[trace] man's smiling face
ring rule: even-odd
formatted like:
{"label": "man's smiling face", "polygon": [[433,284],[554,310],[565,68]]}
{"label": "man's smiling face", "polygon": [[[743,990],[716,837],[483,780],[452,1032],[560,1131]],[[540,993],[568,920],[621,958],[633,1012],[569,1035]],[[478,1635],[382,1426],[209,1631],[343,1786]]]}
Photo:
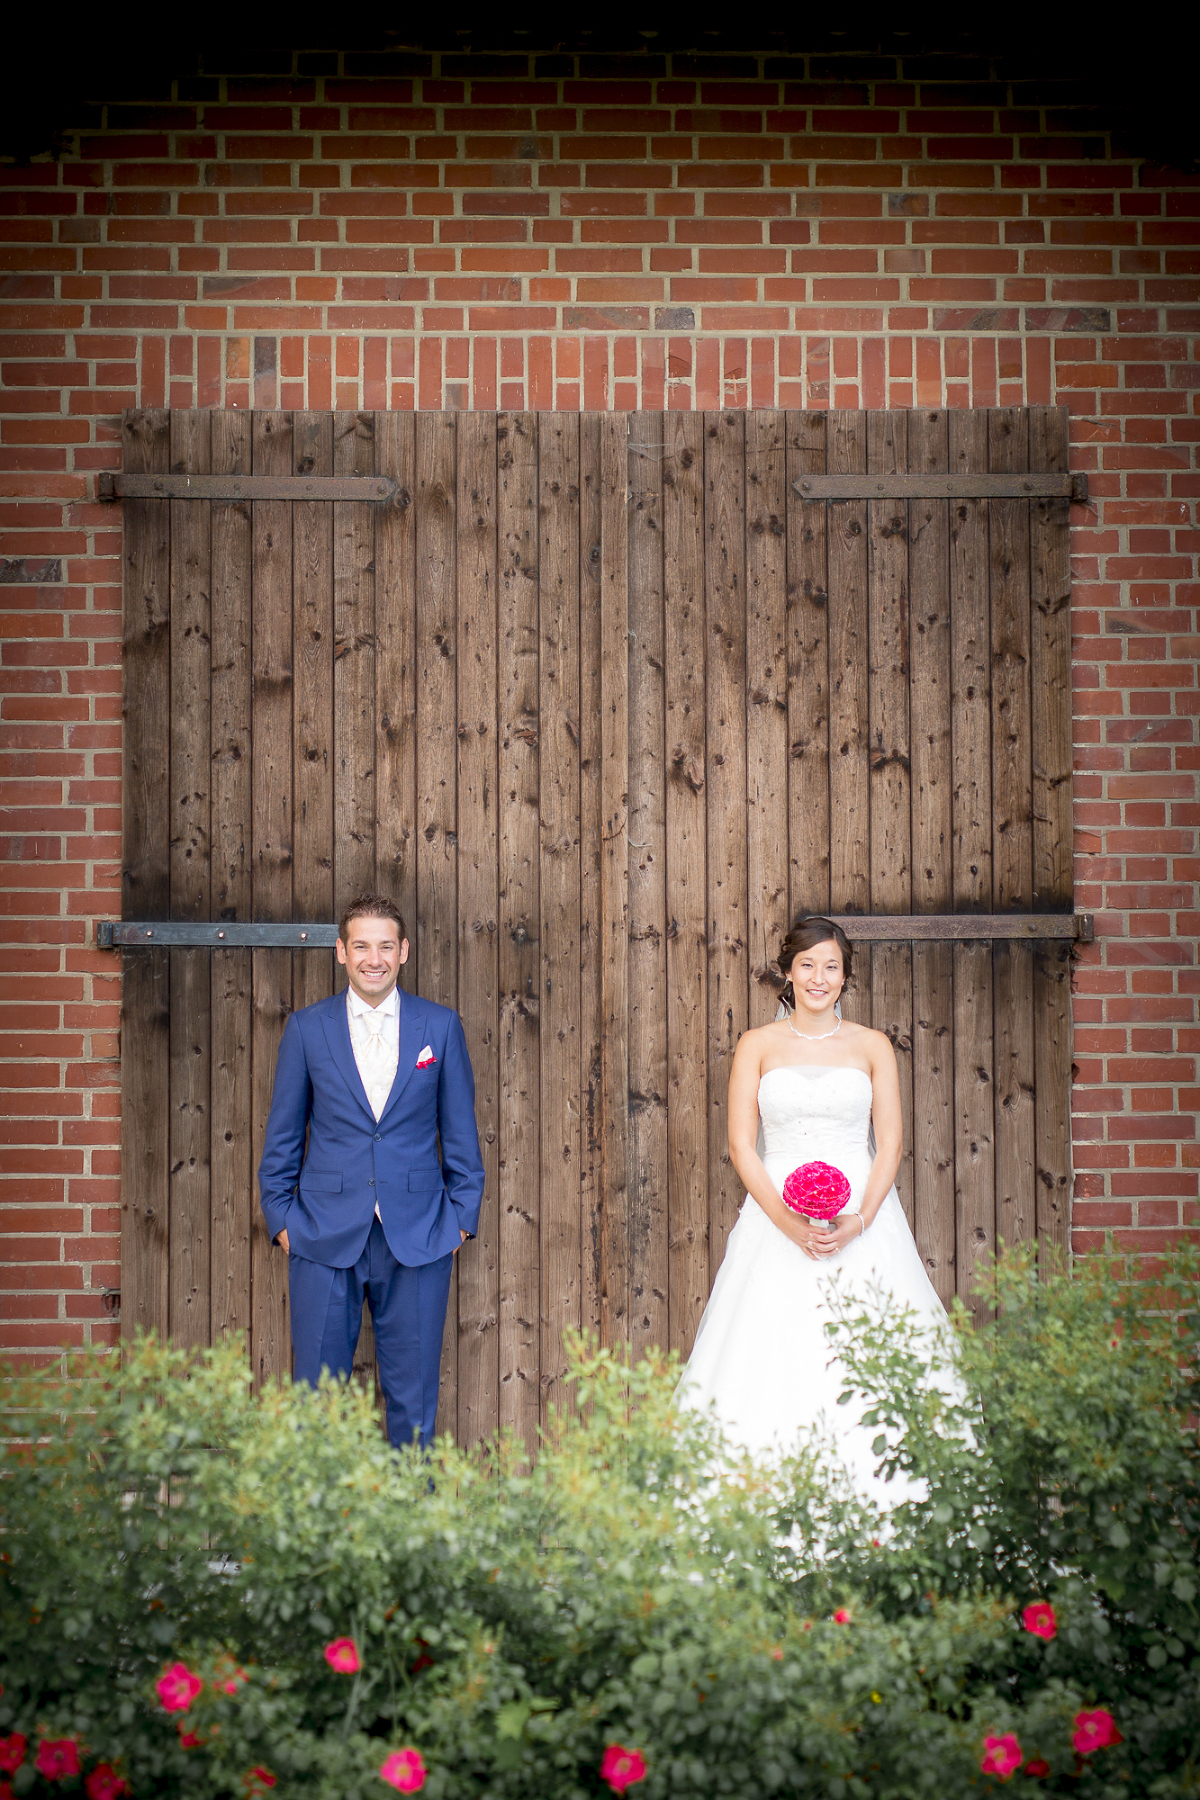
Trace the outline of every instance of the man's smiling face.
{"label": "man's smiling face", "polygon": [[361,916],[348,921],[346,940],[337,938],[336,950],[339,963],[346,968],[350,985],[363,1001],[372,1006],[378,1006],[396,986],[400,967],[408,960],[409,940],[400,938],[396,924],[388,918]]}

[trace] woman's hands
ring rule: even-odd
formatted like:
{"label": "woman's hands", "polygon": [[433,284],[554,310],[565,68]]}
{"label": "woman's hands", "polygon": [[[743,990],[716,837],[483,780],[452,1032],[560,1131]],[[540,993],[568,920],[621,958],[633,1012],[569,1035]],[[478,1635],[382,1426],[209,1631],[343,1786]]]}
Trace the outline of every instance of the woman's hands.
{"label": "woman's hands", "polygon": [[813,1260],[823,1260],[837,1255],[862,1234],[863,1228],[859,1215],[854,1212],[843,1214],[826,1226],[789,1210],[786,1232],[803,1252]]}

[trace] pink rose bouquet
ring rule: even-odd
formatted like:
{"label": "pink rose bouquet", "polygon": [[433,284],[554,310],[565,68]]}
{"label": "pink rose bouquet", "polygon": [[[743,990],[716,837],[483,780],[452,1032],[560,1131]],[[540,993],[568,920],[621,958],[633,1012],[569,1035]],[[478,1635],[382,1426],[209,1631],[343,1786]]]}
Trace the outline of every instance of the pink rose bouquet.
{"label": "pink rose bouquet", "polygon": [[783,1201],[790,1209],[811,1219],[824,1222],[833,1219],[843,1211],[851,1193],[849,1181],[841,1170],[823,1161],[815,1160],[796,1168],[785,1179],[782,1190]]}

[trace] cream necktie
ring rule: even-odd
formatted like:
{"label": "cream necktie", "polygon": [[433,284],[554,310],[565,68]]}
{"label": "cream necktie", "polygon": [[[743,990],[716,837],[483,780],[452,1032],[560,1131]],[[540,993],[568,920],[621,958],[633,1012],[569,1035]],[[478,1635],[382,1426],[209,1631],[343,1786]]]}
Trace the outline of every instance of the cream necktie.
{"label": "cream necktie", "polygon": [[384,1018],[382,1008],[374,1008],[362,1015],[368,1034],[367,1042],[364,1048],[364,1054],[368,1063],[373,1066],[379,1066],[384,1058],[384,1048],[382,1037]]}

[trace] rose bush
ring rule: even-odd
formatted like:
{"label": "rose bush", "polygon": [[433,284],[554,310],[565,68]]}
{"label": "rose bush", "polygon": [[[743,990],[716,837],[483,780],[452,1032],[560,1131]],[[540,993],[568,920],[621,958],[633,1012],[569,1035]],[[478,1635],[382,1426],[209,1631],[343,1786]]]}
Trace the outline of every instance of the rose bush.
{"label": "rose bush", "polygon": [[671,1366],[574,1346],[572,1405],[551,1421],[535,1467],[508,1441],[480,1459],[441,1445],[429,1460],[389,1451],[367,1396],[339,1388],[253,1392],[236,1349],[186,1355],[149,1340],[67,1380],[12,1376],[3,1391],[4,1481],[0,1485],[0,1766],[15,1795],[124,1794],[221,1800],[252,1793],[346,1800],[417,1790],[432,1800],[578,1800],[623,1790],[646,1800],[778,1795],[887,1800],[1002,1787],[1099,1800],[1195,1792],[1198,1751],[1196,1336],[1200,1299],[1196,1260],[1181,1255],[1167,1273],[1139,1282],[1115,1259],[1038,1282],[1027,1259],[1011,1258],[996,1271],[994,1320],[959,1337],[965,1399],[916,1381],[921,1347],[885,1308],[845,1308],[839,1327],[849,1384],[868,1392],[883,1462],[923,1478],[928,1494],[884,1518],[843,1490],[814,1443],[774,1475],[738,1463],[706,1422],[673,1412]]}

